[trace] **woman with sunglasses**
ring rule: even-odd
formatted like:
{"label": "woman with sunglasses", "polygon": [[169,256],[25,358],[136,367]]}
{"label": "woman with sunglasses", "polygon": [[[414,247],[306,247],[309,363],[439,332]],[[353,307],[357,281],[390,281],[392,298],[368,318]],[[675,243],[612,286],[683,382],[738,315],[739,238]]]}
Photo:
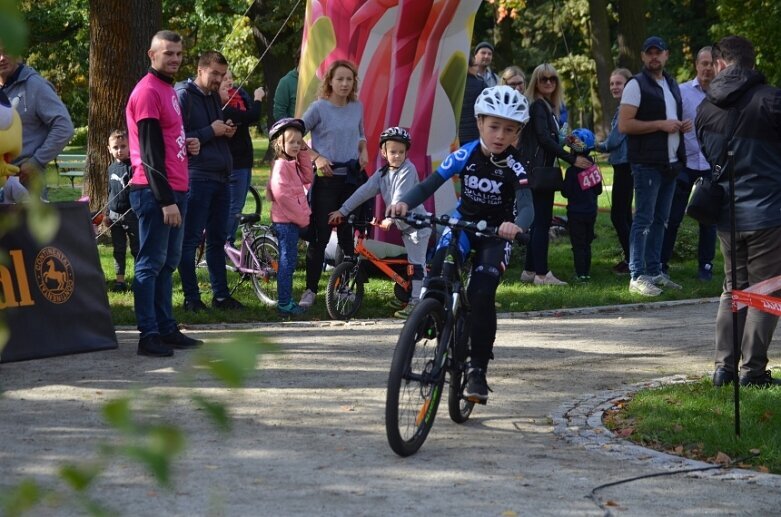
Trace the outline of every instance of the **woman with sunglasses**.
{"label": "woman with sunglasses", "polygon": [[[563,90],[555,68],[547,63],[535,67],[527,88],[527,96],[531,103],[529,126],[521,134],[520,150],[525,160],[527,173],[533,176],[535,167],[552,167],[557,158],[577,167],[584,169],[591,165],[588,159],[565,150],[559,142],[559,118],[563,96]],[[533,190],[534,222],[531,229],[525,264],[520,281],[540,285],[567,285],[556,277],[548,267],[549,230],[552,217],[555,190]]]}
{"label": "woman with sunglasses", "polygon": [[525,92],[526,80],[523,72],[518,66],[512,65],[504,70],[501,74],[501,84],[509,86],[523,95]]}

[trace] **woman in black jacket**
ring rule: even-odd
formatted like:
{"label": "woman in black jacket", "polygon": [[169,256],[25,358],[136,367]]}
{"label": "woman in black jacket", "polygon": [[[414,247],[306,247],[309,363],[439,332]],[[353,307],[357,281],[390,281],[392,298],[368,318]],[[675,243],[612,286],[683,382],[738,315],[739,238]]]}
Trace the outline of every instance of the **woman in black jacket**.
{"label": "woman in black jacket", "polygon": [[252,166],[254,161],[253,146],[250,134],[250,127],[259,121],[261,114],[261,102],[265,95],[264,88],[258,87],[253,94],[252,100],[244,89],[234,87],[232,75],[229,70],[222,83],[220,93],[225,120],[231,120],[236,126],[236,132],[229,142],[229,146],[233,159],[233,167],[230,178],[230,209],[226,232],[227,242],[234,242],[238,225],[238,220],[235,216],[242,213],[251,181]]}
{"label": "woman in black jacket", "polygon": [[[534,69],[526,91],[531,104],[529,124],[521,134],[520,150],[524,157],[528,174],[533,176],[535,167],[552,167],[558,158],[580,168],[588,168],[591,164],[584,156],[576,156],[564,149],[559,140],[560,127],[558,122],[563,96],[563,89],[554,66],[546,63],[538,66]],[[527,248],[525,265],[520,281],[540,285],[564,285],[567,283],[557,279],[548,268],[549,229],[552,217],[554,196],[555,192],[551,190],[533,190],[534,220],[530,233],[530,242]]]}

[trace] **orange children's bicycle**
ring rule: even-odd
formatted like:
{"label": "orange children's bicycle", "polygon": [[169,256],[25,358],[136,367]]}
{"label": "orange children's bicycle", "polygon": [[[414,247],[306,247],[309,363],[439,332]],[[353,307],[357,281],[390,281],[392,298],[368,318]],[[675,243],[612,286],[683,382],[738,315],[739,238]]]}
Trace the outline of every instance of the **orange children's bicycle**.
{"label": "orange children's bicycle", "polygon": [[394,296],[405,305],[409,300],[411,291],[413,268],[406,258],[405,247],[366,238],[366,230],[369,225],[378,226],[374,221],[355,222],[353,215],[348,219],[357,232],[357,241],[354,249],[357,260],[342,262],[333,269],[326,289],[326,306],[329,316],[334,319],[347,320],[354,316],[360,308],[364,294],[364,284],[368,281],[369,273],[373,266],[394,281]]}

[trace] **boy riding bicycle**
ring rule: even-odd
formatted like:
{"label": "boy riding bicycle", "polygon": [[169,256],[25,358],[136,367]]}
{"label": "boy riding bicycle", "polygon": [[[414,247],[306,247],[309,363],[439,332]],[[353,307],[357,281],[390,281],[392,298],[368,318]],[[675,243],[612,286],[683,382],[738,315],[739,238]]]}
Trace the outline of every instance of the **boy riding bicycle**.
{"label": "boy riding bicycle", "polygon": [[[486,372],[496,335],[496,317],[495,296],[501,277],[509,262],[511,247],[510,240],[524,230],[515,224],[515,191],[527,186],[527,177],[518,151],[512,146],[529,117],[528,99],[509,86],[496,86],[483,90],[474,105],[480,139],[467,144],[448,156],[433,174],[387,209],[388,216],[404,216],[410,208],[418,206],[448,180],[457,174],[460,178],[461,192],[459,204],[452,216],[469,221],[485,220],[488,224],[499,227],[499,235],[506,241],[462,233],[459,244],[463,259],[471,250],[475,250],[467,294],[472,308],[470,337],[471,349],[470,360],[464,398],[484,402],[489,398]],[[431,277],[439,276],[451,234],[447,228],[440,239],[432,262]]]}
{"label": "boy riding bicycle", "polygon": [[[340,224],[344,218],[364,203],[380,193],[387,206],[397,202],[419,183],[417,171],[413,163],[407,159],[407,153],[411,144],[410,136],[407,130],[399,127],[392,127],[383,131],[380,136],[380,151],[387,164],[374,173],[368,181],[346,200],[339,210],[329,214],[329,224],[333,225]],[[399,221],[394,222],[401,232],[409,263],[413,266],[412,286],[410,300],[407,306],[395,313],[395,317],[406,318],[410,313],[419,299],[424,276],[426,253],[431,232],[430,228],[417,229]],[[386,218],[378,226],[387,231],[393,222],[391,218]],[[414,212],[424,214],[425,210],[419,206]]]}

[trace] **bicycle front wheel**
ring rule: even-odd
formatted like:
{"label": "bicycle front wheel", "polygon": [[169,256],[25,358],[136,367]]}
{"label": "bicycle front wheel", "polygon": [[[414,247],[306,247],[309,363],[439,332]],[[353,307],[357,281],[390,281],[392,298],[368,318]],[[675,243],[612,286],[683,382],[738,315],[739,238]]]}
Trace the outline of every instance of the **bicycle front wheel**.
{"label": "bicycle front wheel", "polygon": [[415,308],[408,318],[398,339],[391,366],[386,397],[386,432],[389,444],[393,451],[403,457],[413,454],[421,447],[433,425],[445,380],[444,369],[437,367],[437,347],[444,325],[444,309],[438,301],[433,299],[423,299]]}
{"label": "bicycle front wheel", "polygon": [[360,307],[364,296],[364,283],[361,278],[360,271],[360,262],[342,262],[333,270],[328,283],[326,293],[326,306],[329,316],[334,319],[347,320],[356,314]]}
{"label": "bicycle front wheel", "polygon": [[277,301],[277,276],[279,264],[279,250],[277,242],[271,236],[265,235],[253,240],[250,246],[250,253],[247,259],[251,261],[249,267],[258,272],[251,274],[252,285],[256,295],[261,302],[270,306],[276,305]]}

